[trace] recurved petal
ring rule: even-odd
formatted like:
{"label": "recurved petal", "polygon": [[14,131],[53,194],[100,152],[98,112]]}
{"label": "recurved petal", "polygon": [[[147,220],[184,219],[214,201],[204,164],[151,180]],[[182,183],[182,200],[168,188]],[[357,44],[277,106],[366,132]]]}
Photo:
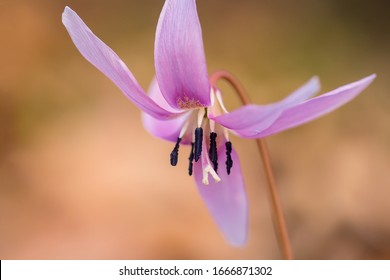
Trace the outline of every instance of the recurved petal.
{"label": "recurved petal", "polygon": [[[167,103],[162,95],[156,80],[154,79],[152,82],[148,91],[150,98],[165,109],[173,113],[177,113],[177,117],[171,119],[165,120],[160,120],[153,117],[146,113],[142,112],[142,119],[144,127],[148,132],[157,137],[169,141],[176,142],[177,139],[182,129],[185,125],[188,120],[190,112],[186,112],[182,113],[170,107]],[[185,144],[188,142],[187,139],[183,139],[181,144]]]}
{"label": "recurved petal", "polygon": [[196,8],[195,0],[166,0],[158,22],[156,34],[155,47],[155,64],[157,80],[163,95],[172,108],[180,108],[207,107],[210,103],[210,88],[204,51],[201,28]]}
{"label": "recurved petal", "polygon": [[221,125],[234,131],[255,126],[258,130],[265,129],[271,125],[275,121],[282,111],[282,107],[278,105],[279,106],[268,105],[264,106],[258,105],[254,105],[250,104],[241,107],[229,113],[217,116],[218,117],[209,116],[209,118],[214,120],[217,123]]}
{"label": "recurved petal", "polygon": [[[330,112],[338,108],[354,98],[360,93],[373,81],[376,76],[372,75],[358,81],[345,85],[325,94],[319,96],[305,101],[293,104],[291,103],[286,107],[281,100],[282,106],[278,103],[266,106],[249,105],[232,112],[230,117],[229,114],[218,116],[215,121],[232,130],[241,137],[250,138],[262,138],[293,127],[306,123]],[[240,122],[240,117],[248,119]]]}
{"label": "recurved petal", "polygon": [[306,83],[281,101],[267,105],[247,105],[240,108],[229,113],[221,115],[215,117],[211,116],[210,117],[223,126],[233,130],[237,130],[253,126],[255,125],[257,130],[261,130],[266,128],[275,121],[282,111],[289,107],[297,104],[318,93],[320,86],[318,77],[314,77]]}
{"label": "recurved petal", "polygon": [[203,177],[201,161],[195,162],[194,167],[194,174],[198,189],[209,210],[215,221],[221,230],[226,240],[231,244],[235,246],[240,246],[244,245],[247,239],[248,221],[248,204],[238,156],[233,148],[232,154],[233,166],[230,175],[227,174],[225,163],[226,159],[226,148],[223,144],[218,151],[218,160],[219,164],[218,173],[221,181],[216,184],[212,178],[209,179],[209,185],[204,185],[202,181]]}
{"label": "recurved petal", "polygon": [[105,44],[95,35],[92,32],[75,12],[68,7],[66,7],[62,16],[62,21],[70,35],[75,45],[82,55],[92,64],[102,72],[115,83],[134,104],[143,111],[159,119],[165,119],[169,118],[175,114],[162,108],[146,95],[132,74],[127,67],[114,51]]}
{"label": "recurved petal", "polygon": [[300,102],[302,102],[318,93],[320,90],[320,85],[319,78],[315,76],[314,75],[309,81],[278,103],[281,103],[287,106],[296,104]]}
{"label": "recurved petal", "polygon": [[340,87],[334,90],[296,105],[285,110],[279,116],[268,128],[258,132],[255,126],[247,129],[235,131],[240,135],[251,138],[265,137],[290,128],[306,123],[330,112],[338,108],[351,100],[369,86],[376,76],[375,74],[374,74],[360,80]]}

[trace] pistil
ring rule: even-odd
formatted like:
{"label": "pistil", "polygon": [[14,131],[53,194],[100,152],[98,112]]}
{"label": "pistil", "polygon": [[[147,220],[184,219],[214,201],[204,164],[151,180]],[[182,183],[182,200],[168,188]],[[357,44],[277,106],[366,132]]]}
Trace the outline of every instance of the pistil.
{"label": "pistil", "polygon": [[223,102],[223,100],[221,92],[217,89],[216,91],[216,95],[218,103],[219,104],[221,108],[224,113],[228,113],[228,111],[225,106]]}
{"label": "pistil", "polygon": [[201,158],[202,158],[201,162],[202,166],[203,176],[202,181],[204,185],[209,185],[209,174],[213,178],[215,183],[217,183],[221,181],[221,179],[215,171],[211,165],[211,163],[209,157],[207,153],[203,153]]}

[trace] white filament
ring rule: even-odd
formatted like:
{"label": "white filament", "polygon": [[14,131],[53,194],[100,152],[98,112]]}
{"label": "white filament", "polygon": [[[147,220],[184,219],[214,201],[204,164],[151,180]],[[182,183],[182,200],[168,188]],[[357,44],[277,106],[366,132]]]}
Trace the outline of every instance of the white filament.
{"label": "white filament", "polygon": [[198,127],[201,127],[202,125],[203,119],[205,114],[205,110],[206,109],[202,108],[201,109],[200,108],[198,112],[197,121]]}
{"label": "white filament", "polygon": [[220,91],[218,89],[216,92],[216,95],[218,102],[224,113],[228,113],[228,111],[224,105],[222,98],[222,95]]}

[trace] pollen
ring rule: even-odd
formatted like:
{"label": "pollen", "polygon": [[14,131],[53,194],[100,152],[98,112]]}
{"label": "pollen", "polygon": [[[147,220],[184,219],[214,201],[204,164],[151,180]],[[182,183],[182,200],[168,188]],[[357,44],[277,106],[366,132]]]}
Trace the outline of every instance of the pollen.
{"label": "pollen", "polygon": [[199,102],[200,101],[193,98],[190,99],[189,97],[186,96],[180,97],[177,99],[177,104],[179,108],[184,109],[192,109],[196,108],[205,107]]}

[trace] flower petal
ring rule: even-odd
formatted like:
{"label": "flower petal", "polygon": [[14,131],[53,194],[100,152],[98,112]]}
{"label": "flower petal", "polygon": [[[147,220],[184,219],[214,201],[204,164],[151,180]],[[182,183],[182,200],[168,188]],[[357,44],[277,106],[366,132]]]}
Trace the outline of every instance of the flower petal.
{"label": "flower petal", "polygon": [[228,242],[235,246],[241,246],[245,244],[247,238],[248,222],[248,204],[243,180],[239,160],[234,148],[231,155],[234,164],[228,176],[225,165],[226,157],[226,147],[222,144],[218,152],[219,164],[218,174],[222,181],[215,183],[211,177],[208,185],[203,185],[203,167],[201,161],[195,162],[194,167],[194,174],[198,189],[210,212]]}
{"label": "flower petal", "polygon": [[306,83],[288,96],[279,102],[276,103],[282,103],[287,106],[288,105],[292,105],[297,103],[302,102],[318,93],[320,90],[320,85],[319,78],[315,76],[314,76]]}
{"label": "flower petal", "polygon": [[[375,79],[376,75],[374,74],[358,81],[345,85],[325,94],[319,96],[306,101],[293,107],[286,109],[271,126],[259,133],[249,136],[252,138],[265,137],[290,128],[306,123],[330,112],[338,108],[351,100],[360,93]],[[249,130],[243,131],[236,131],[240,134],[244,133],[246,134],[251,133]],[[253,129],[251,129],[253,133]]]}
{"label": "flower petal", "polygon": [[69,33],[75,45],[83,56],[91,63],[113,81],[135,105],[143,111],[159,119],[166,119],[174,115],[176,115],[162,108],[146,95],[132,74],[127,67],[114,51],[105,44],[97,37],[92,32],[75,12],[68,7],[66,7],[62,16],[62,21]]}
{"label": "flower petal", "polygon": [[203,45],[202,33],[197,13],[195,0],[166,0],[158,22],[155,45],[155,64],[157,80],[163,95],[172,108],[184,108],[205,107],[210,104],[210,88]]}
{"label": "flower petal", "polygon": [[265,129],[276,120],[283,110],[289,107],[301,102],[314,95],[319,92],[320,86],[318,77],[314,77],[291,94],[282,100],[278,102],[267,105],[247,105],[240,108],[229,113],[214,117],[208,116],[223,126],[233,130],[238,130],[256,125],[257,130]]}
{"label": "flower petal", "polygon": [[[166,120],[160,120],[153,117],[146,113],[142,112],[142,119],[144,127],[148,132],[157,137],[170,141],[175,142],[179,136],[181,131],[189,117],[190,112],[183,113],[174,118]],[[176,113],[180,113],[179,111],[175,110],[169,106],[162,95],[156,80],[154,79],[152,82],[148,91],[149,93],[149,97],[153,99],[156,103],[161,105],[165,109],[172,112]],[[187,139],[183,139],[181,144],[186,144]]]}
{"label": "flower petal", "polygon": [[278,107],[273,109],[256,108],[255,105],[250,105],[248,108],[244,107],[240,109],[240,114],[251,120],[245,122],[246,125],[238,126],[237,122],[233,124],[227,122],[232,122],[232,117],[228,120],[224,119],[222,124],[218,119],[214,120],[231,129],[241,137],[250,138],[262,138],[293,127],[306,123],[330,112],[338,108],[354,98],[360,93],[377,77],[373,74],[358,81],[345,85],[325,94],[319,96],[297,104],[284,108],[281,112]]}

